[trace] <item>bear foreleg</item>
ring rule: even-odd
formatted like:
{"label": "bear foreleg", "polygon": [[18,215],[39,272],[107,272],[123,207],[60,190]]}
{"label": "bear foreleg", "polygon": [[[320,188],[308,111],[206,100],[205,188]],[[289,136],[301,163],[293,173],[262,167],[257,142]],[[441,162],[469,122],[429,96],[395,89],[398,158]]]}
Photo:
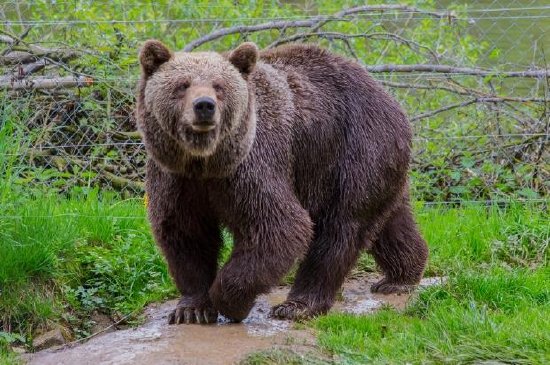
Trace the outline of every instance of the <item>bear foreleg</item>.
{"label": "bear foreleg", "polygon": [[182,296],[174,311],[169,315],[169,323],[173,324],[188,323],[216,323],[217,313],[209,299],[208,292],[217,272],[217,260],[222,241],[218,222],[210,214],[204,192],[196,182],[161,170],[153,161],[149,161],[147,168],[147,181],[146,188],[149,200],[148,207],[148,212],[154,236],[166,259],[169,271],[176,285]]}
{"label": "bear foreleg", "polygon": [[278,205],[276,198],[266,202],[271,209],[250,211],[246,218],[246,225],[234,229],[234,248],[230,259],[227,263],[219,272],[210,290],[210,297],[214,305],[219,312],[233,321],[241,321],[247,316],[253,305],[257,295],[267,292],[271,286],[278,284],[283,275],[290,270],[295,261],[304,254],[311,239],[312,233],[312,224],[308,214],[296,201],[293,197],[289,196]]}

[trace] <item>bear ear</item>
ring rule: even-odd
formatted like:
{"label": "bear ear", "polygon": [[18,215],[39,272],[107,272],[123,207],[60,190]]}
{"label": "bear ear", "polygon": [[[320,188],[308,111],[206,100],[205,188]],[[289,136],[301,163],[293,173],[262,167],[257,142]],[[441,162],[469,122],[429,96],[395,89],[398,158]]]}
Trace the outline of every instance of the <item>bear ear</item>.
{"label": "bear ear", "polygon": [[229,62],[233,64],[242,74],[247,75],[253,70],[256,64],[259,54],[258,47],[254,43],[250,42],[245,42],[235,49],[229,53]]}
{"label": "bear ear", "polygon": [[172,56],[171,52],[164,44],[159,41],[155,40],[149,40],[144,43],[139,55],[139,59],[142,69],[142,71],[145,76],[149,76],[153,74],[161,65],[169,60]]}

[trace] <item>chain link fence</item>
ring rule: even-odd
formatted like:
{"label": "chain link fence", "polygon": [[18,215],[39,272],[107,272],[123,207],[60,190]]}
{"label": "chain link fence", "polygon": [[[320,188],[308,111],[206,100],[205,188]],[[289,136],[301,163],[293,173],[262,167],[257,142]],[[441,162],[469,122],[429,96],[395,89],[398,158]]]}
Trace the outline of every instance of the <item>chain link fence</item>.
{"label": "chain link fence", "polygon": [[158,38],[178,50],[227,50],[244,41],[254,41],[263,49],[293,42],[313,42],[354,59],[365,66],[404,106],[415,129],[412,183],[415,199],[431,202],[479,201],[517,199],[546,201],[550,187],[548,138],[550,126],[549,66],[550,48],[550,5],[544,1],[496,1],[479,1],[468,7],[466,1],[411,1],[398,4],[391,2],[362,5],[352,2],[269,2],[253,4],[221,1],[214,5],[182,5],[177,2],[67,1],[9,1],[0,6],[0,160],[5,183],[22,192],[67,192],[98,187],[128,196],[143,195],[145,155],[133,114],[135,89],[139,71],[136,56],[140,45],[146,38]]}

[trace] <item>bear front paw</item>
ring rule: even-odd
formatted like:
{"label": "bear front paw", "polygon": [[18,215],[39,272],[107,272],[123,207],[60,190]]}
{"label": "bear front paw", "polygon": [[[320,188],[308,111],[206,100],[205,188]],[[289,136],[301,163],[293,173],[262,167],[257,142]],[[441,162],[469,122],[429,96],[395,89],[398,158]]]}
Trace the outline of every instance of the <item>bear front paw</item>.
{"label": "bear front paw", "polygon": [[370,289],[372,293],[389,294],[409,294],[414,291],[417,285],[413,284],[404,284],[390,281],[389,279],[384,278],[379,281],[373,284]]}
{"label": "bear front paw", "polygon": [[182,298],[177,305],[175,310],[170,313],[168,319],[168,324],[212,324],[217,322],[218,313],[210,303],[202,301],[200,302],[195,302],[186,298]]}
{"label": "bear front paw", "polygon": [[228,280],[222,283],[221,280],[216,279],[209,291],[211,301],[220,314],[226,317],[233,322],[240,322],[247,317],[254,304],[255,294],[246,291],[239,285]]}
{"label": "bear front paw", "polygon": [[296,320],[296,321],[303,320],[313,317],[322,313],[322,311],[315,309],[302,302],[293,300],[288,300],[273,307],[270,314],[271,317],[279,319]]}

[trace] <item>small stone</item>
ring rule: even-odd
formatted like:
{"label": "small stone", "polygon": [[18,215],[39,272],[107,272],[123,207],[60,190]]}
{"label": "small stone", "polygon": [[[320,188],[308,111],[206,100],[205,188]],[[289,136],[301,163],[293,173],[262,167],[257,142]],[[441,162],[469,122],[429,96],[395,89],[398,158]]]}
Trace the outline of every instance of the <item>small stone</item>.
{"label": "small stone", "polygon": [[34,338],[33,342],[33,346],[35,350],[41,350],[55,346],[65,345],[66,341],[63,335],[61,328],[56,328],[56,329],[49,331]]}
{"label": "small stone", "polygon": [[15,346],[11,347],[11,350],[17,354],[23,354],[27,352],[26,348],[21,346]]}
{"label": "small stone", "polygon": [[427,277],[422,279],[419,285],[421,288],[425,288],[436,285],[443,285],[448,281],[448,277]]}
{"label": "small stone", "polygon": [[112,326],[113,322],[111,318],[108,316],[104,314],[99,313],[95,313],[91,316],[91,320],[95,323],[94,324],[91,329],[91,334],[112,332],[116,330],[114,326]]}

